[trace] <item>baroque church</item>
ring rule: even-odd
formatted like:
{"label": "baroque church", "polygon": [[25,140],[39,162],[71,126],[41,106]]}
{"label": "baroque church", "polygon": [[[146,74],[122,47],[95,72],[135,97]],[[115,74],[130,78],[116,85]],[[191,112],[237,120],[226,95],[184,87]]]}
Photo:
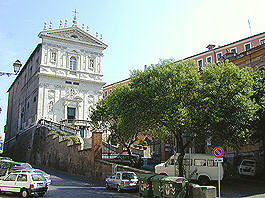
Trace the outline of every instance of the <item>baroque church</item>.
{"label": "baroque church", "polygon": [[87,123],[91,109],[102,96],[102,86],[104,85],[102,71],[102,64],[103,52],[108,46],[102,41],[102,34],[99,39],[98,33],[93,37],[89,32],[88,26],[85,31],[84,23],[81,28],[78,26],[76,17],[75,16],[72,26],[68,27],[67,19],[64,24],[61,20],[59,28],[53,29],[51,23],[44,23],[44,29],[37,35],[43,40],[36,47],[24,65],[14,81],[8,90],[9,96],[8,102],[7,123],[5,129],[5,139],[8,141],[36,125],[38,121],[42,119],[57,123],[63,123],[68,124],[79,123],[80,133],[80,137],[89,137],[89,132]]}

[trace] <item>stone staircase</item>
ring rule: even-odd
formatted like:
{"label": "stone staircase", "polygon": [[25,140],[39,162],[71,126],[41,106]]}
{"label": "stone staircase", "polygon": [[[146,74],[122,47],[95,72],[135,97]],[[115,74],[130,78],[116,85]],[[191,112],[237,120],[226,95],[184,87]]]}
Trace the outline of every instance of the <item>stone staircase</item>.
{"label": "stone staircase", "polygon": [[42,119],[38,121],[38,127],[43,127],[48,129],[51,130],[55,131],[59,133],[65,133],[69,136],[80,136],[80,131],[78,127],[66,126],[66,125],[55,122],[50,121]]}

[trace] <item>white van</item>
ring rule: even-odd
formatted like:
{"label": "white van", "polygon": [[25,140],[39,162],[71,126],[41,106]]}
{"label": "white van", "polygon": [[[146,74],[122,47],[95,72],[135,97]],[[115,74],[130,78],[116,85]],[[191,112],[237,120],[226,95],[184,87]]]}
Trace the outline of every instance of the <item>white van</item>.
{"label": "white van", "polygon": [[[214,161],[214,157],[210,154],[185,154],[183,163],[184,165],[184,172],[186,176],[186,178],[190,178],[190,180],[197,180],[201,185],[205,185],[209,183],[211,181],[217,181],[218,179],[218,164]],[[178,170],[178,166],[177,159],[179,155],[178,153],[175,158],[176,158],[176,170],[173,168],[175,167],[174,162],[174,155],[169,158],[165,163],[158,164],[155,168],[155,173],[157,174],[161,174],[171,176],[178,176],[179,171]],[[221,166],[220,178],[222,181],[223,175],[223,168],[221,164],[220,166]],[[190,160],[190,165],[189,163]]]}

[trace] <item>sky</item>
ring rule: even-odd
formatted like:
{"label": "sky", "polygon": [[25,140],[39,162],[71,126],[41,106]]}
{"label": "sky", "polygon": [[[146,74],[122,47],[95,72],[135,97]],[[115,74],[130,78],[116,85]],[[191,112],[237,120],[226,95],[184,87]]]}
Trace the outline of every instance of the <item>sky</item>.
{"label": "sky", "polygon": [[[223,45],[247,37],[251,35],[248,22],[250,20],[251,29],[252,35],[265,32],[265,14],[264,9],[265,5],[265,1],[261,0],[151,0],[49,0],[43,1],[29,0],[0,0],[0,71],[5,72],[13,72],[12,63],[18,59],[24,64],[36,46],[42,40],[38,37],[38,33],[43,30],[44,21],[53,22],[53,28],[58,28],[60,20],[68,19],[68,25],[72,24],[75,8],[78,12],[77,16],[79,28],[83,23],[90,28],[90,34],[94,35],[98,32],[103,35],[103,40],[109,47],[104,51],[103,64],[103,69],[104,81],[108,84],[130,77],[130,72],[136,69],[143,69],[145,65],[149,65],[157,63],[161,59],[166,59],[173,58],[177,60],[205,51],[208,44]],[[0,106],[2,109],[0,116],[0,136],[3,136],[4,126],[6,123],[6,116],[8,96],[7,90],[15,78],[15,76],[0,76]]]}

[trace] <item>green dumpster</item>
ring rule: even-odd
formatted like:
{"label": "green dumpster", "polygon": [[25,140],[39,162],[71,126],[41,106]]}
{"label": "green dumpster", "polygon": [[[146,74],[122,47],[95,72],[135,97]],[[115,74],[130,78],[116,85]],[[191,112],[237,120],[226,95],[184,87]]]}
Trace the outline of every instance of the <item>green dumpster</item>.
{"label": "green dumpster", "polygon": [[188,181],[186,178],[182,177],[168,177],[161,179],[161,180],[163,184],[163,197],[166,198],[185,198],[188,188]]}
{"label": "green dumpster", "polygon": [[144,197],[152,197],[152,191],[150,179],[155,175],[151,174],[142,174],[144,175],[139,175],[138,178],[139,192],[139,196]]}
{"label": "green dumpster", "polygon": [[153,197],[157,198],[158,196],[158,198],[162,197],[163,193],[163,185],[161,180],[164,178],[169,177],[165,175],[157,175],[155,176],[154,176],[150,179],[152,184],[152,187]]}

